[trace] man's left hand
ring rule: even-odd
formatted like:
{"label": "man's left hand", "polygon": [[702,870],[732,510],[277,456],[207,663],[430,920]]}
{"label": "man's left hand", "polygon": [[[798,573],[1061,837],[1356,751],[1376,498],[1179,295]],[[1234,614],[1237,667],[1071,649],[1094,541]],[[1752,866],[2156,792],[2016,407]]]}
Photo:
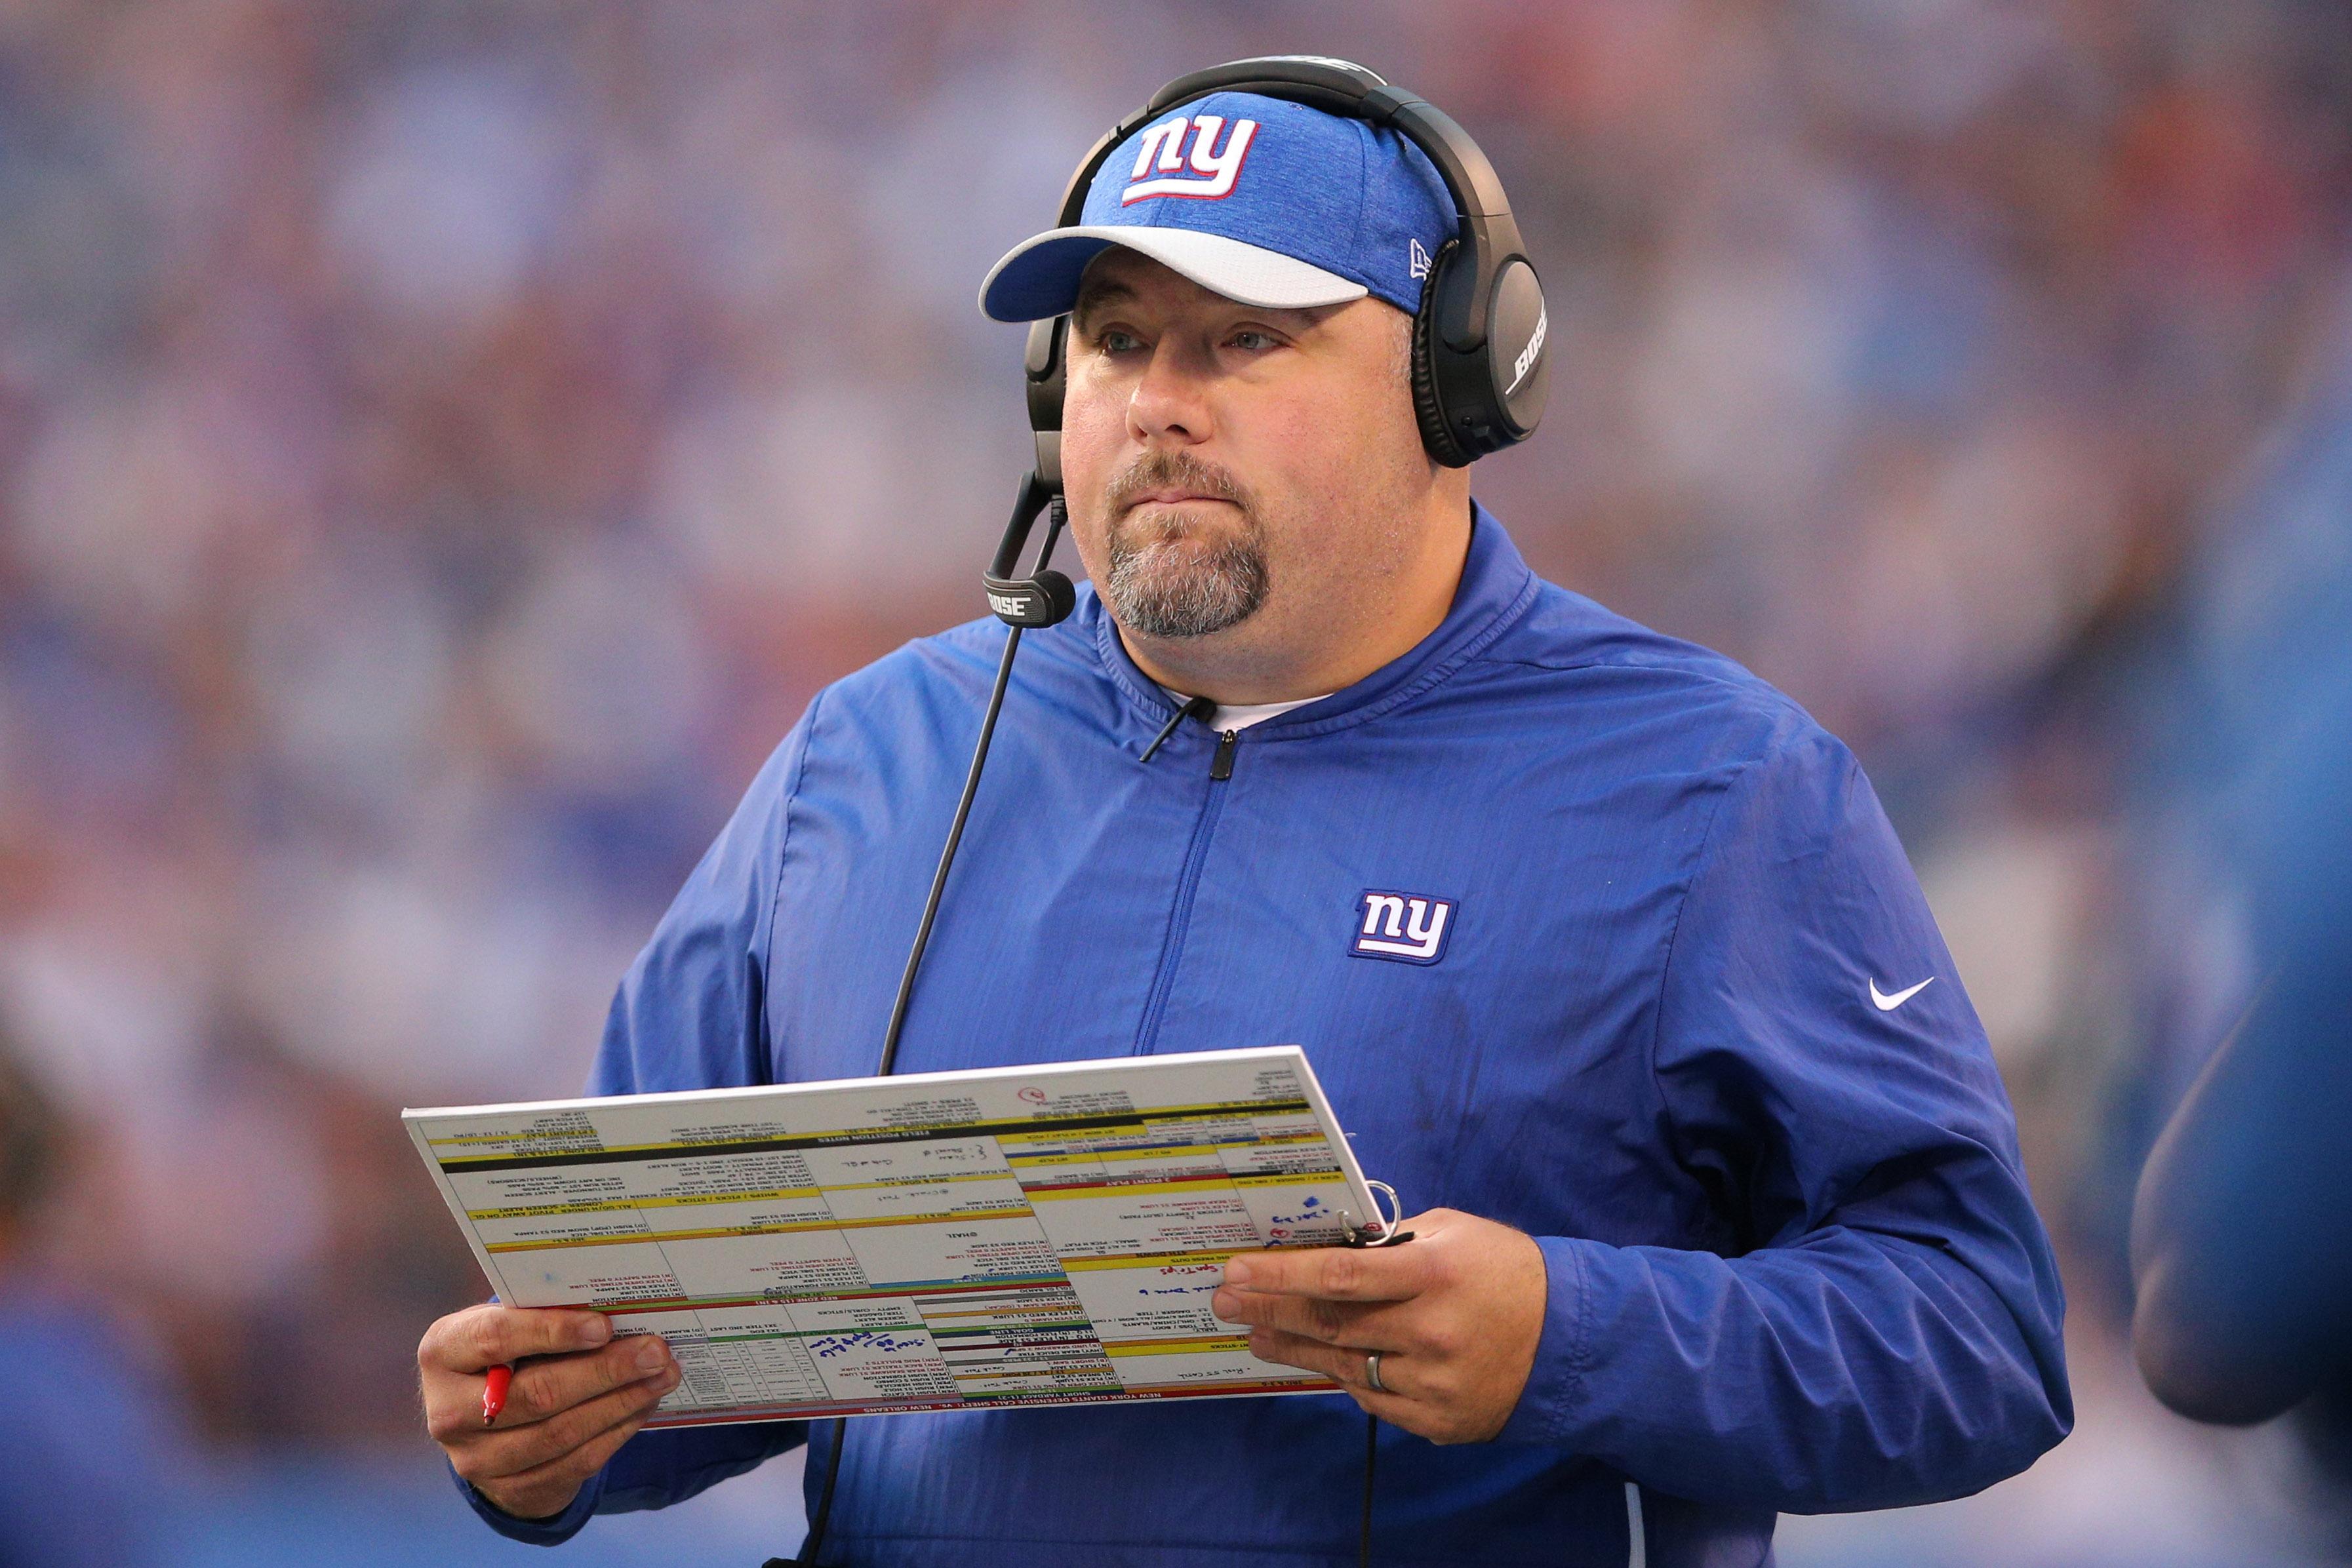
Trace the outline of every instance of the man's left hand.
{"label": "man's left hand", "polygon": [[[1339,1382],[1364,1409],[1395,1426],[1444,1444],[1493,1438],[1506,1424],[1531,1372],[1544,1316],[1549,1284],[1543,1254],[1530,1237],[1509,1227],[1442,1207],[1404,1221],[1417,1239],[1391,1248],[1318,1248],[1251,1252],[1234,1256],[1210,1304],[1218,1319],[1251,1325],[1250,1348],[1258,1357],[1320,1374]],[[1368,1356],[1381,1352],[1380,1393],[1368,1381]]]}

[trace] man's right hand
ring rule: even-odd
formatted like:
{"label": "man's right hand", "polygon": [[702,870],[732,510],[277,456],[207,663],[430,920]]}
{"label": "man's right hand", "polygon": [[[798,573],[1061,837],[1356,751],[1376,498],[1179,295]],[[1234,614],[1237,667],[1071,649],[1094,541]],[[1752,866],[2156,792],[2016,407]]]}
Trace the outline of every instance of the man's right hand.
{"label": "man's right hand", "polygon": [[[591,1311],[517,1308],[488,1303],[446,1316],[430,1325],[419,1344],[420,1387],[428,1432],[446,1452],[457,1473],[496,1507],[520,1519],[542,1519],[556,1516],[636,1430],[683,1375],[663,1339],[652,1333],[614,1337],[606,1316]],[[525,1361],[515,1372],[504,1411],[487,1427],[480,1416],[488,1367]]]}

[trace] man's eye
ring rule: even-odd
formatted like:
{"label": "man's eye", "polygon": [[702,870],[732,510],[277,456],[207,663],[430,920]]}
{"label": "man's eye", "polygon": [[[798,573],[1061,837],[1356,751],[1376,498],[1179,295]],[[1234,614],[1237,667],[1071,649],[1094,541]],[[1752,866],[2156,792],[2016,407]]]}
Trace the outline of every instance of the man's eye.
{"label": "man's eye", "polygon": [[1234,347],[1252,352],[1258,351],[1277,346],[1277,341],[1271,333],[1256,329],[1244,329],[1234,332],[1227,340]]}
{"label": "man's eye", "polygon": [[1120,329],[1105,329],[1097,337],[1097,346],[1103,352],[1114,354],[1128,352],[1141,347],[1140,340],[1132,333]]}

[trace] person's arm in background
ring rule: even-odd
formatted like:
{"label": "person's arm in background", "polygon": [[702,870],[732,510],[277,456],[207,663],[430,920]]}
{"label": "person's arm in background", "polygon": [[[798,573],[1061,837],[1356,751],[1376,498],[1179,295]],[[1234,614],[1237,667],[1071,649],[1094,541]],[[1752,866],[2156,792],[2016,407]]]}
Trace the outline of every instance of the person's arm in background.
{"label": "person's arm in background", "polygon": [[[587,1092],[598,1095],[733,1086],[767,1082],[769,1056],[765,1013],[769,941],[792,798],[818,705],[814,703],[754,780],[736,812],[689,878],[618,988]],[[602,1460],[582,1477],[562,1471],[556,1486],[530,1489],[532,1519],[508,1512],[465,1479],[458,1448],[477,1436],[445,1419],[454,1472],[468,1501],[494,1528],[515,1540],[551,1544],[568,1539],[593,1514],[668,1506],[805,1441],[805,1422],[750,1423],[625,1433],[609,1458],[583,1444],[563,1449]],[[445,1368],[459,1414],[468,1393],[478,1413],[480,1366]],[[585,1374],[568,1374],[562,1393],[578,1384],[593,1399],[622,1396]],[[530,1413],[544,1423],[581,1419],[558,1404]],[[444,1332],[440,1338],[463,1360],[464,1337]],[[581,1357],[624,1356],[619,1347],[574,1353]],[[441,1330],[467,1314],[454,1314],[427,1333],[427,1348]],[[559,1508],[552,1498],[576,1482]]]}
{"label": "person's arm in background", "polygon": [[2236,1425],[2264,1421],[2294,1407],[2347,1364],[2346,1324],[2352,1320],[2352,1040],[2346,1040],[2346,988],[2337,983],[2326,1009],[2312,1005],[2306,978],[2282,976],[2206,1068],[2160,1138],[2142,1176],[2133,1218],[2134,1350],[2144,1378],[2165,1405],[2195,1420]]}
{"label": "person's arm in background", "polygon": [[2352,1367],[2352,813],[2345,807],[2352,765],[2352,703],[2338,698],[2331,718],[2323,703],[2299,716],[2305,731],[2261,797],[2259,832],[2270,844],[2253,872],[2257,956],[2269,973],[2256,1003],[2200,1075],[2156,1145],[2141,1180],[2133,1219],[2134,1347],[2144,1378],[2168,1406],[2198,1420],[2242,1425],[2281,1415]]}
{"label": "person's arm in background", "polygon": [[[1557,1445],[1683,1500],[1800,1512],[1886,1507],[1962,1496],[2021,1470],[2066,1434],[2073,1417],[2060,1339],[2061,1286],[2016,1154],[2013,1120],[1984,1038],[1895,837],[1850,754],[1814,734],[1747,768],[1721,801],[1671,944],[1654,1058],[1667,1139],[1718,1197],[1727,1226],[1721,1252],[1523,1235],[1486,1219],[1441,1210],[1407,1221],[1423,1238],[1406,1248],[1250,1254],[1229,1264],[1217,1314],[1258,1325],[1257,1353],[1337,1376],[1373,1415],[1443,1442],[1486,1437]],[[1393,1352],[1380,1394],[1367,1390],[1364,1351]],[[1897,993],[1932,980],[1892,1009],[1873,999],[1874,985]]]}

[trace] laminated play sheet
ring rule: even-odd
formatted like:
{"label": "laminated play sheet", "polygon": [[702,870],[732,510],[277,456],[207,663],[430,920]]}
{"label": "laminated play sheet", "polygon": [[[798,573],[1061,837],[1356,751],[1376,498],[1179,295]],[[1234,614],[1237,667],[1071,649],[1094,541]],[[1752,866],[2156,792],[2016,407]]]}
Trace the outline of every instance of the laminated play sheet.
{"label": "laminated play sheet", "polygon": [[1206,1303],[1233,1252],[1272,1246],[1336,1244],[1381,1217],[1302,1050],[1282,1047],[870,1079],[404,1112],[411,1134],[500,1300],[518,1305],[592,1308],[610,1314],[616,1331],[660,1333],[685,1373],[648,1425],[1328,1391],[1330,1381],[1252,1357],[1244,1333],[1213,1318]]}

